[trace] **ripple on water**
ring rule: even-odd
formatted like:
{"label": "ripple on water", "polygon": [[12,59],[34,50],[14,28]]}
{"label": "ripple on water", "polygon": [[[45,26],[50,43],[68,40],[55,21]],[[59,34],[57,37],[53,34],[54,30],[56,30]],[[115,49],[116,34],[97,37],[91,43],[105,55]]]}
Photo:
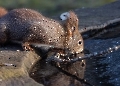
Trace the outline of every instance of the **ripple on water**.
{"label": "ripple on water", "polygon": [[[96,77],[100,77],[105,78],[103,77],[108,76],[110,77],[107,83],[111,83],[115,85],[116,86],[120,86],[120,79],[119,74],[120,76],[120,69],[119,71],[120,67],[120,57],[119,59],[120,55],[120,50],[117,50],[119,51],[113,52],[111,53],[106,56],[108,58],[101,59],[97,59],[100,61],[94,62],[92,63],[96,64],[100,64],[102,65],[107,64],[107,66],[105,67],[105,71],[103,71],[101,69],[102,68],[104,68],[104,66],[102,67],[95,67],[95,70],[96,68],[98,74],[100,74]],[[85,49],[87,49],[91,52],[96,52],[104,50],[110,48],[108,47],[113,47],[114,45],[118,46],[116,45],[120,45],[120,39],[119,37],[117,38],[112,39],[100,40],[101,39],[97,40],[86,40],[85,43]],[[102,84],[103,83],[102,80],[98,82]],[[88,69],[90,70],[88,71],[94,71],[92,70]],[[92,60],[95,61],[97,60]],[[101,74],[101,71],[102,71],[102,72]]]}

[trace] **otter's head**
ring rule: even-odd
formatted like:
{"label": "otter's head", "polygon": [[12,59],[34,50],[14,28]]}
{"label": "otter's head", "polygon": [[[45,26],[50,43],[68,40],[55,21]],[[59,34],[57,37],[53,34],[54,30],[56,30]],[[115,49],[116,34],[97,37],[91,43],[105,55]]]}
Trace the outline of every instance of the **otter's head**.
{"label": "otter's head", "polygon": [[74,54],[77,53],[81,53],[83,51],[84,47],[83,43],[83,39],[80,33],[79,32],[78,27],[79,21],[77,16],[73,11],[69,11],[66,16],[68,18],[65,20],[65,24],[64,25],[66,34],[65,43],[64,42],[65,46],[64,44],[66,51],[66,53],[70,53]]}

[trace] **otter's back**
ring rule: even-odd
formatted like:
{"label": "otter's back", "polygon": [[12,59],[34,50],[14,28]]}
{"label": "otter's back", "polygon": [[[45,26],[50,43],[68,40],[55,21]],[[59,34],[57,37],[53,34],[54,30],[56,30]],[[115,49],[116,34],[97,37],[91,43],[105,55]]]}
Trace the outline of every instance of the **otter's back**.
{"label": "otter's back", "polygon": [[0,26],[7,26],[3,29],[7,29],[7,30],[9,34],[9,39],[12,40],[19,40],[33,42],[38,42],[42,43],[58,45],[59,43],[61,46],[61,42],[63,42],[64,34],[64,30],[62,26],[61,26],[59,22],[56,21],[45,17],[40,14],[39,12],[29,9],[21,8],[23,9],[16,9],[11,11],[2,18],[0,20]]}

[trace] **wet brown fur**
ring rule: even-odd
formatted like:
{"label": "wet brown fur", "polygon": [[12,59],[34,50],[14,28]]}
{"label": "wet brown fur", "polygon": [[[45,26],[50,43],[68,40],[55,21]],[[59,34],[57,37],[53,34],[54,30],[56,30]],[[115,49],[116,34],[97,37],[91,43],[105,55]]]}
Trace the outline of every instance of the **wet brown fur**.
{"label": "wet brown fur", "polygon": [[[0,39],[0,43],[3,43],[7,41],[21,41],[25,47],[25,49],[29,50],[33,50],[29,45],[33,43],[44,44],[48,45],[52,45],[55,47],[65,49],[66,52],[64,53],[80,53],[83,49],[83,40],[81,35],[78,30],[78,19],[74,12],[70,11],[69,12],[70,16],[66,21],[64,25],[63,25],[57,21],[49,18],[45,17],[38,12],[30,9],[23,8],[21,9],[15,9],[9,12],[3,17],[0,20],[0,34],[1,32]],[[79,41],[81,41],[81,44],[79,44]],[[4,38],[5,40],[2,39]]]}

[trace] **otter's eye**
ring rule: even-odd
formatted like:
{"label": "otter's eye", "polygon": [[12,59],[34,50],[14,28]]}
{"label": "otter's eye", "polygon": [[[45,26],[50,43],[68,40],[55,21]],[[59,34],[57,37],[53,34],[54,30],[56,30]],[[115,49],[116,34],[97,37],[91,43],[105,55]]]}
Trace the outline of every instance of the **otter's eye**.
{"label": "otter's eye", "polygon": [[77,43],[82,44],[82,41],[81,40]]}

